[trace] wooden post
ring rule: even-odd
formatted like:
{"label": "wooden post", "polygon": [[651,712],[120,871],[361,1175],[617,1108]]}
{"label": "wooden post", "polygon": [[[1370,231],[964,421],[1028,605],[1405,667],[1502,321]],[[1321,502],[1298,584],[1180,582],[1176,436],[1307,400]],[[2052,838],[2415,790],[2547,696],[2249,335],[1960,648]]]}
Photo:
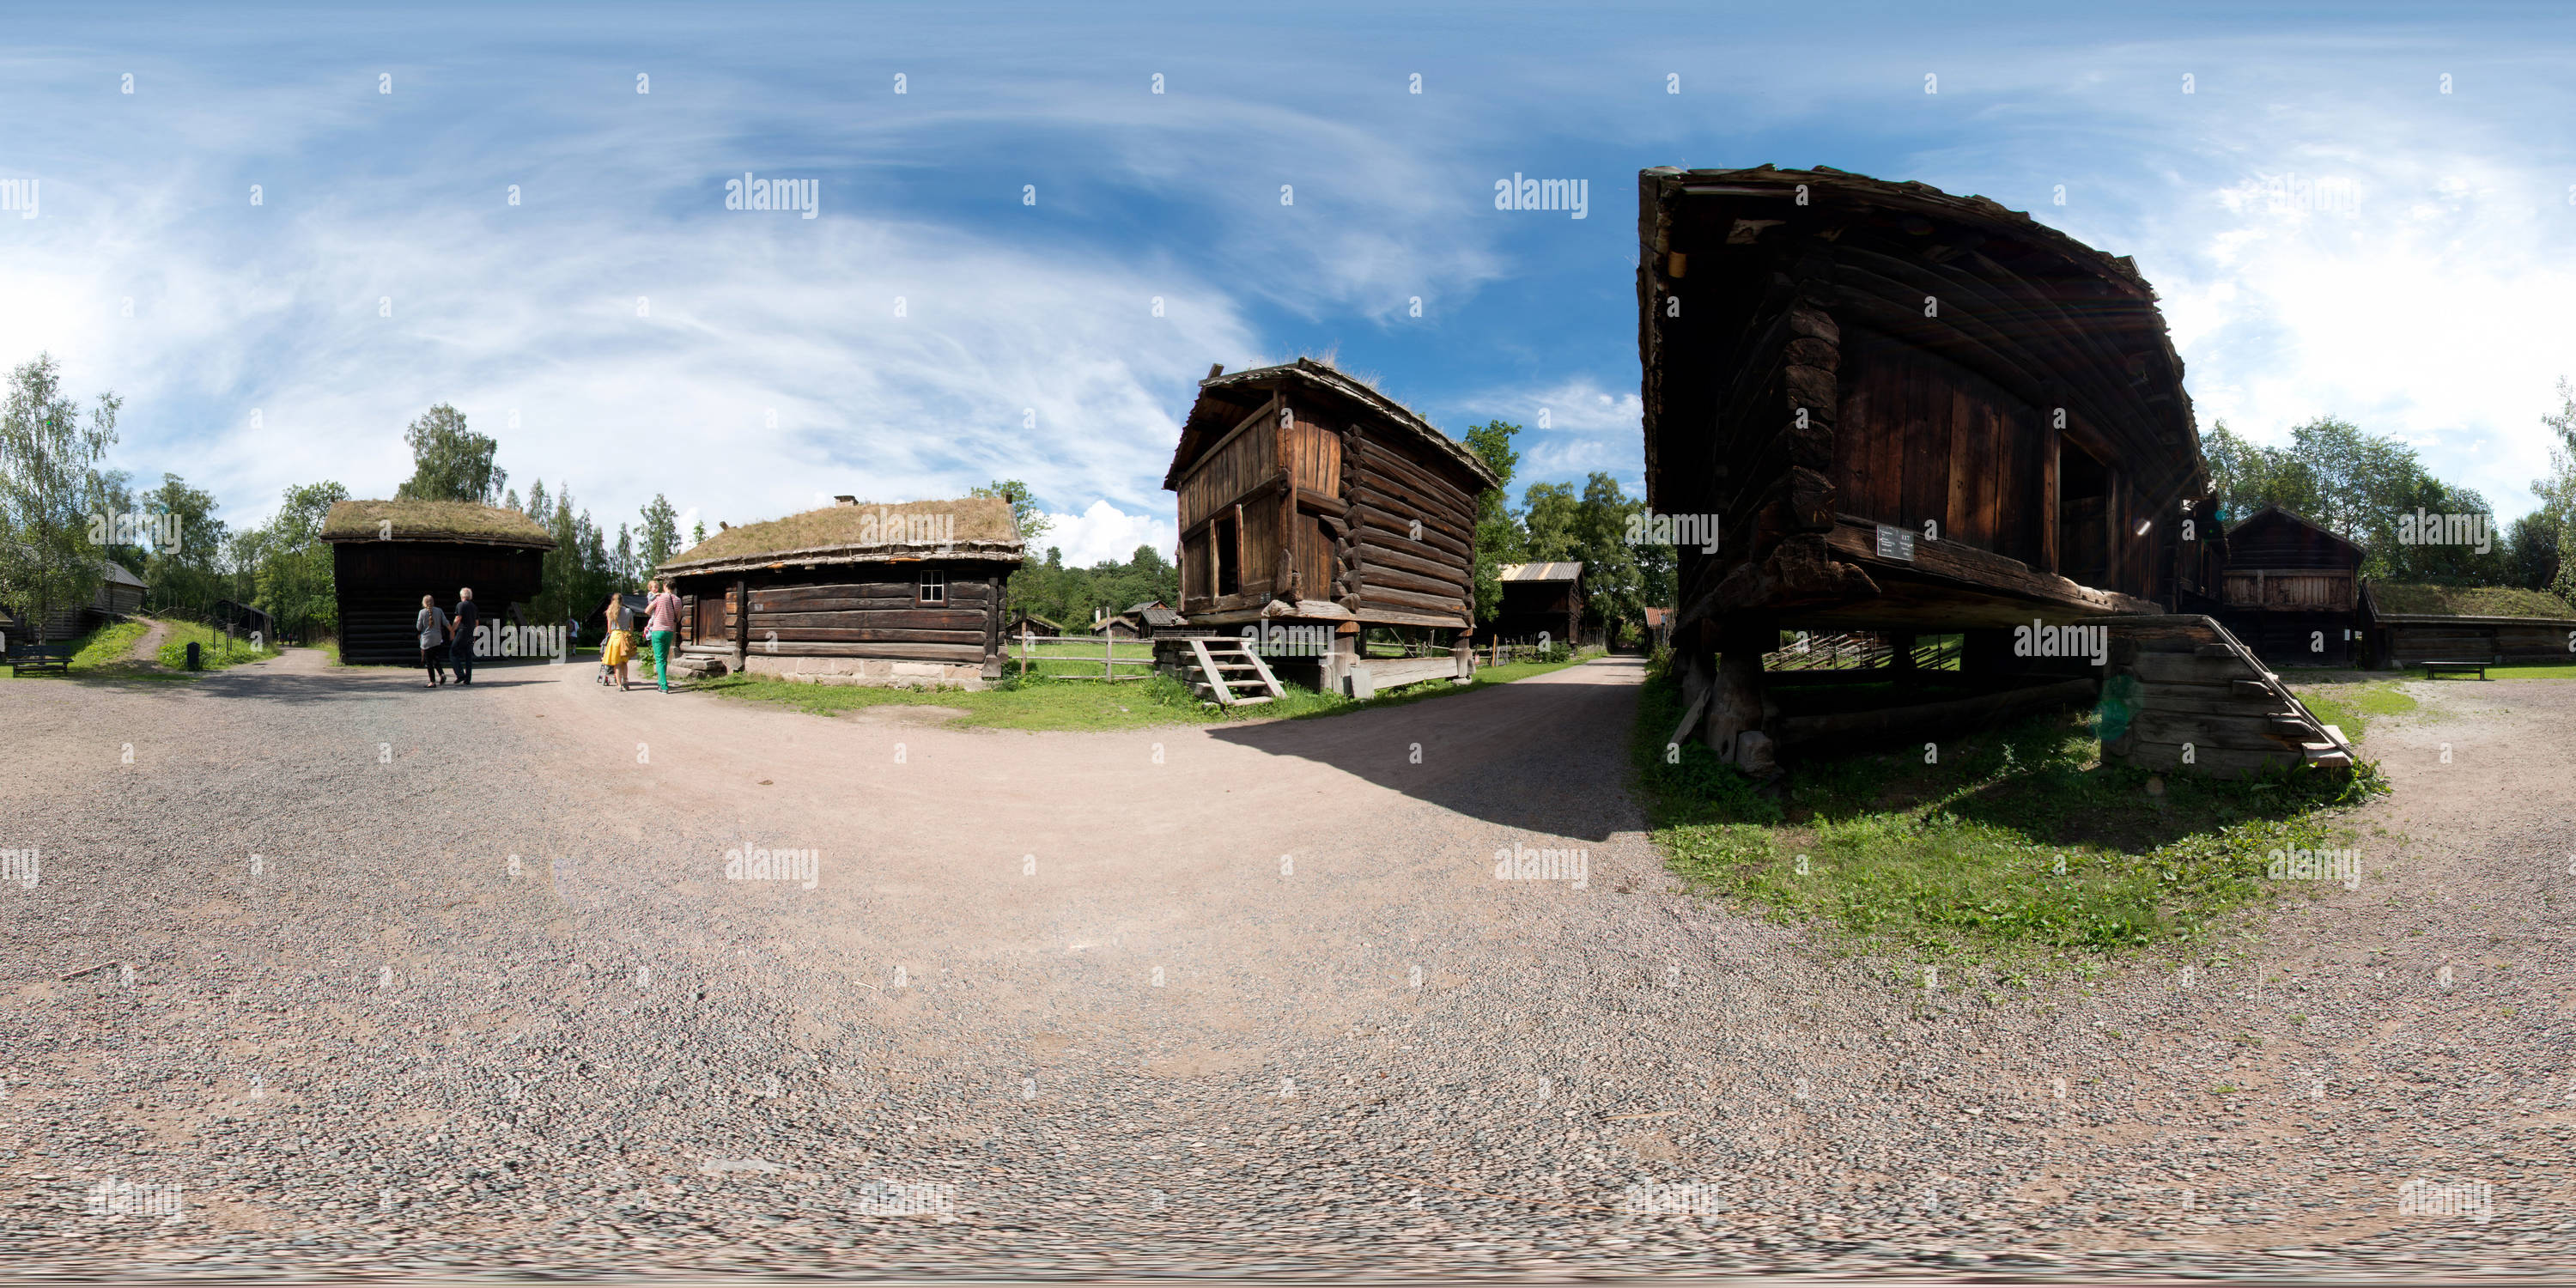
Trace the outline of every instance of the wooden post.
{"label": "wooden post", "polygon": [[1024,620],[1023,627],[1023,651],[1020,660],[1020,675],[1024,680],[1028,671],[1031,642],[1029,625]]}
{"label": "wooden post", "polygon": [[731,594],[736,618],[734,669],[737,675],[746,671],[749,646],[749,607],[746,578],[736,577]]}
{"label": "wooden post", "polygon": [[1762,659],[1776,643],[1777,626],[1771,619],[1751,614],[1733,614],[1720,623],[1716,674],[1709,697],[1704,739],[1721,760],[1755,774],[1767,774],[1776,767],[1772,742],[1763,728]]}
{"label": "wooden post", "polygon": [[1114,681],[1114,655],[1115,639],[1114,630],[1107,630],[1103,632],[1104,644],[1104,681]]}

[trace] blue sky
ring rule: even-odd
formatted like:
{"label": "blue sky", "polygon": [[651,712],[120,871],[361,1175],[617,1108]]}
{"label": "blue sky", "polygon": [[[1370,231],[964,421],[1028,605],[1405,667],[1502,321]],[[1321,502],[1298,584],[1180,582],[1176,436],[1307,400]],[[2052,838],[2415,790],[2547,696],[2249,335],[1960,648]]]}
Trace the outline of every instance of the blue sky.
{"label": "blue sky", "polygon": [[[2576,21],[2541,8],[2448,7],[2432,18],[2350,6],[1577,6],[721,6],[441,6],[436,9],[107,7],[14,14],[0,61],[0,178],[39,181],[36,218],[0,212],[0,362],[53,352],[75,391],[126,397],[115,466],[213,488],[236,523],[265,517],[283,486],[325,477],[382,496],[409,472],[400,429],[433,402],[451,401],[498,439],[514,484],[562,480],[612,528],[657,491],[708,520],[769,518],[842,491],[895,502],[1018,476],[1059,519],[1055,542],[1084,562],[1173,536],[1161,471],[1204,371],[1328,352],[1455,434],[1492,416],[1527,424],[1522,483],[1604,470],[1638,487],[1634,174],[1645,166],[1827,165],[1992,197],[2137,263],[2161,291],[2199,415],[2267,439],[2329,412],[2416,443],[2431,468],[2517,515],[2546,466],[2554,382],[2576,370]],[[1493,210],[1493,181],[1514,173],[1588,180],[1588,216]],[[744,175],[818,181],[817,217],[724,209],[724,181]],[[2266,184],[2295,177],[2339,184],[2347,210],[2273,210]]]}

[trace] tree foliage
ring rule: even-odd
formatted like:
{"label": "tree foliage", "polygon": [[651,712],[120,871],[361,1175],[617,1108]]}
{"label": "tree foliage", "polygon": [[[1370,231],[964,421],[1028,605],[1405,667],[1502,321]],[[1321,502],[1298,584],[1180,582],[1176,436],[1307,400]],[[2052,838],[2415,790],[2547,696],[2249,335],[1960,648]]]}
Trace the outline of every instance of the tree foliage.
{"label": "tree foliage", "polygon": [[92,542],[94,514],[107,514],[114,503],[98,465],[114,439],[120,399],[108,392],[93,399],[85,418],[78,401],[63,394],[58,364],[46,353],[13,369],[4,403],[0,401],[0,601],[40,628],[45,612],[87,603],[96,593],[106,552]]}
{"label": "tree foliage", "polygon": [[2501,532],[2483,555],[2472,546],[2402,542],[2400,520],[2413,514],[2487,514],[2492,510],[2480,492],[2442,482],[2423,468],[2413,448],[2394,438],[2372,434],[2338,418],[2322,417],[2292,428],[2289,444],[2273,448],[2235,434],[2222,421],[2202,437],[2203,454],[2210,467],[2218,516],[2231,525],[2273,503],[2314,521],[2364,548],[2363,576],[2381,580],[2461,585],[2497,584],[2511,575],[2517,560]]}
{"label": "tree foliage", "polygon": [[411,423],[403,437],[415,456],[415,474],[397,489],[396,499],[469,501],[497,505],[503,500],[507,474],[495,464],[497,440],[469,430],[466,415],[449,404],[439,403]]}

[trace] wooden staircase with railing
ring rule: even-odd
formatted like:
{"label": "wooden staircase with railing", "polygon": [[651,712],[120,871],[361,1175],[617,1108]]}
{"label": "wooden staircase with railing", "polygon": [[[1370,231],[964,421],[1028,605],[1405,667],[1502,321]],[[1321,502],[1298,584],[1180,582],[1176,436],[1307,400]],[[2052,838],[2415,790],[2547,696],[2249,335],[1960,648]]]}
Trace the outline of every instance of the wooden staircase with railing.
{"label": "wooden staircase with railing", "polygon": [[2109,617],[2093,620],[2111,627],[2110,671],[2101,700],[2104,757],[2158,769],[2190,767],[2222,777],[2244,776],[2277,767],[2349,768],[2359,756],[2338,727],[2321,723],[2241,641],[2214,620],[2201,615]]}
{"label": "wooden staircase with railing", "polygon": [[1265,704],[1284,696],[1284,689],[1259,655],[1243,639],[1227,637],[1191,637],[1189,656],[1195,671],[1189,682],[1203,700],[1229,706]]}

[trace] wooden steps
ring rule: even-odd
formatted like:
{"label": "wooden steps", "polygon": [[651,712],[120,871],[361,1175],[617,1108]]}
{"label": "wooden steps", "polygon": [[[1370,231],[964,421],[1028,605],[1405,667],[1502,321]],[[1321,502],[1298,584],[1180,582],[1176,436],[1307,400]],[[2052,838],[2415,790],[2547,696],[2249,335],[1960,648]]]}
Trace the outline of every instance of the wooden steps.
{"label": "wooden steps", "polygon": [[1191,637],[1189,659],[1193,664],[1192,688],[1202,699],[1228,707],[1265,704],[1284,696],[1284,690],[1261,658],[1242,639],[1226,637]]}
{"label": "wooden steps", "polygon": [[2337,727],[2322,724],[2243,643],[2212,618],[2200,616],[2136,616],[2105,619],[2114,639],[2101,706],[2105,757],[2156,769],[2188,768],[2222,777],[2240,777],[2285,767],[2350,768],[2358,755]]}

